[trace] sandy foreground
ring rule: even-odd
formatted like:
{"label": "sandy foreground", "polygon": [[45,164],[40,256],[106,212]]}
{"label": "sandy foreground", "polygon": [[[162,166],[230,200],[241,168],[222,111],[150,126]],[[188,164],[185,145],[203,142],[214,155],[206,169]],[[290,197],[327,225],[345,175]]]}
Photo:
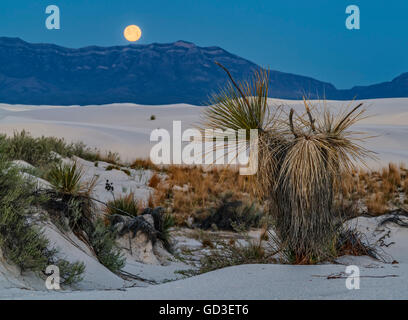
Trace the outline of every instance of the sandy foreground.
{"label": "sandy foreground", "polygon": [[[150,134],[154,129],[163,128],[172,133],[173,120],[181,121],[183,130],[194,127],[200,122],[200,118],[205,107],[201,107],[183,104],[159,106],[146,106],[131,104],[117,104],[98,106],[71,106],[67,107],[11,105],[0,104],[0,133],[11,134],[15,131],[28,130],[33,136],[54,136],[64,138],[68,141],[82,141],[91,147],[118,152],[124,160],[131,160],[138,157],[146,158],[155,142],[150,142]],[[408,156],[408,98],[396,98],[394,99],[380,99],[360,101],[368,108],[368,117],[352,128],[356,131],[362,131],[374,137],[364,142],[364,146],[377,153],[378,161],[369,160],[370,167],[378,166],[392,162],[407,162]],[[298,101],[270,99],[271,105],[284,105],[287,110],[293,106],[297,110],[303,110],[303,101]],[[328,106],[337,108],[346,106],[350,102],[340,101],[328,101]],[[155,115],[156,120],[150,120],[151,115]],[[320,101],[315,104],[323,105]]]}
{"label": "sandy foreground", "polygon": [[[44,225],[45,233],[54,245],[61,249],[67,259],[72,261],[79,260],[87,264],[84,279],[76,290],[46,291],[43,280],[29,274],[22,277],[16,269],[0,260],[0,299],[223,299],[408,299],[408,228],[392,223],[381,225],[381,220],[387,217],[371,218],[361,217],[352,221],[369,239],[371,243],[377,243],[385,261],[380,261],[365,257],[341,257],[336,263],[311,266],[267,265],[244,265],[231,267],[184,279],[178,271],[191,268],[178,260],[166,265],[154,263],[145,264],[128,257],[125,271],[158,284],[140,281],[125,281],[102,266],[74,236],[61,234],[53,224]],[[35,136],[51,136],[62,137],[69,141],[82,141],[92,147],[119,152],[123,160],[131,160],[137,157],[148,157],[152,145],[149,141],[151,130],[158,128],[172,129],[172,120],[181,120],[184,130],[197,124],[204,108],[190,105],[142,106],[130,104],[78,107],[23,106],[1,104],[0,109],[0,132],[9,134],[25,129]],[[363,121],[353,129],[377,136],[363,145],[377,153],[378,161],[370,163],[370,167],[386,164],[390,161],[408,163],[408,99],[379,99],[366,101],[371,117]],[[104,162],[97,168],[93,163],[82,161],[88,176],[101,175],[101,184],[96,187],[97,198],[106,201],[110,195],[105,192],[103,182],[107,179],[114,181],[119,193],[123,190],[135,192],[140,199],[147,199],[152,190],[146,185],[153,172],[132,170],[130,177],[120,171],[106,171]],[[346,269],[347,265],[357,265],[360,269],[360,290],[349,290],[346,286]],[[272,104],[284,104],[300,110],[302,102],[270,99]],[[179,236],[178,242],[191,248],[200,246],[199,241]],[[346,102],[329,102],[335,107],[344,106]],[[156,120],[150,121],[150,115],[156,115]]]}

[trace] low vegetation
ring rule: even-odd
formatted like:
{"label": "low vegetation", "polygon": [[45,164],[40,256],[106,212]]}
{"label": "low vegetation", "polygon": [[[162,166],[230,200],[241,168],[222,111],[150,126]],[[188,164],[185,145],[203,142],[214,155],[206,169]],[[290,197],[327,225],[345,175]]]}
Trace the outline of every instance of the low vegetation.
{"label": "low vegetation", "polygon": [[353,171],[351,175],[342,177],[342,195],[345,200],[350,202],[355,201],[360,201],[362,206],[361,213],[375,216],[384,214],[393,210],[399,209],[403,209],[407,210],[408,206],[408,170],[403,164],[399,165],[390,163],[388,167],[385,167],[380,170],[373,170],[369,171],[361,169]]}
{"label": "low vegetation", "polygon": [[168,166],[165,169],[166,178],[157,185],[153,199],[153,203],[157,206],[163,206],[171,211],[174,215],[176,224],[184,227],[189,219],[193,219],[195,222],[199,223],[210,208],[216,207],[223,196],[226,190],[233,192],[237,198],[250,201],[250,194],[252,190],[248,177],[242,176],[236,171],[225,169],[212,168],[205,170],[201,167]]}
{"label": "low vegetation", "polygon": [[231,192],[227,192],[219,196],[221,197],[216,200],[215,206],[209,208],[202,213],[197,215],[198,225],[200,228],[218,230],[239,231],[248,230],[251,228],[260,227],[263,214],[261,209],[255,201],[245,203]]}
{"label": "low vegetation", "polygon": [[52,137],[43,137],[34,138],[27,132],[24,130],[20,132],[15,132],[13,136],[9,137],[5,135],[0,135],[0,143],[3,147],[4,153],[8,160],[23,160],[38,168],[49,165],[51,163],[59,161],[59,157],[69,157],[76,156],[85,160],[94,162],[97,161],[102,161],[114,164],[118,164],[120,162],[120,158],[118,154],[113,152],[103,153],[101,151],[87,147],[84,143],[80,142],[74,143],[68,143],[63,139]]}
{"label": "low vegetation", "polygon": [[[52,191],[43,191],[48,200],[42,205],[54,220],[57,225],[61,226],[66,230],[72,230],[96,255],[100,262],[113,272],[118,272],[124,265],[124,259],[115,243],[115,236],[112,231],[106,227],[102,220],[94,217],[95,206],[92,199],[92,192],[97,182],[96,178],[87,183],[82,182],[83,170],[75,162],[72,164],[59,164],[54,166],[50,173],[50,181],[54,188]],[[68,221],[68,226],[65,222]]]}
{"label": "low vegetation", "polygon": [[119,214],[120,215],[126,214],[132,216],[137,216],[140,212],[141,207],[140,203],[136,200],[134,195],[135,194],[131,193],[130,194],[122,196],[113,200],[108,202],[105,210],[106,214],[111,215]]}
{"label": "low vegetation", "polygon": [[44,236],[39,228],[33,222],[36,218],[36,205],[45,199],[35,197],[35,190],[33,184],[23,178],[15,168],[11,167],[9,162],[1,156],[0,161],[0,247],[4,258],[18,266],[22,272],[29,271],[44,273],[48,265],[56,265],[60,267],[60,274],[62,279],[62,283],[71,284],[80,281],[85,267],[81,262],[71,263],[62,259],[57,258],[57,251],[51,248],[49,242]]}
{"label": "low vegetation", "polygon": [[204,255],[200,262],[200,267],[198,273],[202,273],[209,272],[214,270],[236,265],[249,264],[267,264],[276,262],[271,253],[266,250],[261,241],[248,240],[246,243],[241,243],[237,241],[224,242],[220,240],[208,246],[215,248],[209,253]]}

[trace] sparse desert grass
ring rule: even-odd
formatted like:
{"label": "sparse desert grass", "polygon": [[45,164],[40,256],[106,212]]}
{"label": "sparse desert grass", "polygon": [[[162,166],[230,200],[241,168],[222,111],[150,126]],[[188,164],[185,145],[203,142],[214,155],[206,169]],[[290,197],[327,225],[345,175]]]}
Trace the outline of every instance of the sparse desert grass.
{"label": "sparse desert grass", "polygon": [[144,159],[138,158],[140,159],[136,159],[131,163],[130,168],[138,170],[143,169],[147,170],[151,170],[160,171],[160,168],[156,165],[149,159]]}
{"label": "sparse desert grass", "polygon": [[201,264],[198,273],[203,273],[235,265],[250,264],[266,264],[275,262],[271,254],[266,251],[262,244],[262,241],[257,241],[249,240],[247,243],[243,244],[236,241],[232,242],[218,241],[212,242],[211,245],[206,244],[207,247],[213,248],[210,253],[204,255],[200,262]]}
{"label": "sparse desert grass", "polygon": [[212,168],[207,170],[201,167],[174,166],[165,167],[167,178],[158,184],[153,199],[155,205],[170,208],[175,216],[176,224],[180,225],[184,225],[189,217],[194,218],[201,212],[216,205],[217,200],[227,191],[231,191],[242,199],[248,199],[251,191],[248,177],[240,176],[238,172],[233,170]]}
{"label": "sparse desert grass", "polygon": [[359,201],[368,208],[365,213],[371,215],[381,215],[386,213],[399,207],[401,203],[407,203],[408,193],[408,178],[407,171],[404,164],[398,165],[391,163],[386,167],[382,167],[379,171],[373,170],[361,169],[350,177],[343,176],[343,181],[342,196],[348,200]]}
{"label": "sparse desert grass", "polygon": [[106,162],[115,165],[121,165],[121,160],[119,154],[115,152],[111,152],[111,151],[104,153],[99,152],[101,151],[97,151],[96,155],[96,160]]}

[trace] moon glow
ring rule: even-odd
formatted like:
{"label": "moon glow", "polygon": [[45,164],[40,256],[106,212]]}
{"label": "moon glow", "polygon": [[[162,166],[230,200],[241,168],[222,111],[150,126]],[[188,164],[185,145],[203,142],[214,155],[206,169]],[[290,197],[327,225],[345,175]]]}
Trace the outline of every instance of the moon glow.
{"label": "moon glow", "polygon": [[133,42],[138,41],[140,38],[142,34],[142,32],[140,28],[138,26],[134,25],[130,25],[124,29],[124,36],[128,41]]}

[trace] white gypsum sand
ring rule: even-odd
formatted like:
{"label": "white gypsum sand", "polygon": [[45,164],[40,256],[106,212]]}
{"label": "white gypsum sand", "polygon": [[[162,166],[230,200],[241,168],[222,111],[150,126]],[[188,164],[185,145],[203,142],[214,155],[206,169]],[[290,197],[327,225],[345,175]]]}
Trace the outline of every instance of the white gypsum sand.
{"label": "white gypsum sand", "polygon": [[[118,152],[124,160],[132,160],[137,157],[148,158],[151,147],[156,143],[150,141],[150,135],[153,129],[164,128],[172,132],[173,120],[178,120],[182,122],[182,129],[192,128],[199,123],[201,114],[205,107],[201,107],[183,104],[159,106],[146,106],[131,104],[115,104],[99,106],[70,106],[66,107],[11,105],[0,104],[0,133],[12,134],[16,131],[27,130],[34,136],[49,136],[62,137],[71,142],[82,141],[91,147],[95,147],[107,151]],[[398,163],[408,161],[408,98],[395,98],[391,99],[378,99],[359,101],[354,101],[353,105],[362,102],[368,109],[367,115],[371,116],[352,128],[356,131],[362,131],[375,137],[363,143],[367,148],[377,152],[378,161],[368,161],[370,167],[385,165],[390,161]],[[280,104],[295,107],[296,110],[303,110],[303,101],[270,99],[271,106]],[[346,101],[327,101],[327,105],[338,107],[345,106],[352,102]],[[155,115],[156,120],[150,120],[151,115]],[[315,101],[314,103],[323,105],[322,101]]]}
{"label": "white gypsum sand", "polygon": [[[43,280],[30,273],[21,276],[18,271],[4,261],[0,261],[0,298],[29,299],[408,299],[408,229],[389,223],[384,226],[378,226],[384,216],[377,218],[361,217],[354,221],[362,232],[374,243],[381,238],[386,246],[380,247],[388,261],[397,260],[398,264],[383,263],[367,257],[340,257],[338,265],[328,264],[309,266],[273,265],[243,265],[223,269],[186,279],[168,282],[183,277],[177,271],[191,268],[183,262],[172,262],[167,265],[141,263],[128,258],[125,271],[144,278],[147,282],[138,281],[128,282],[117,276],[102,266],[80,241],[73,236],[62,235],[53,225],[46,225],[44,232],[53,244],[59,248],[62,256],[71,261],[81,260],[87,265],[83,281],[75,288],[80,290],[46,291]],[[171,132],[173,120],[182,120],[183,128],[188,128],[199,122],[203,107],[184,105],[154,106],[142,106],[130,104],[116,104],[103,106],[67,107],[0,105],[0,132],[9,134],[24,129],[35,136],[50,136],[63,137],[68,141],[84,141],[88,146],[121,153],[123,160],[131,160],[137,157],[148,157],[151,144],[149,140],[150,132],[157,128],[165,128]],[[389,161],[408,162],[408,99],[379,99],[365,101],[372,117],[364,120],[353,129],[377,136],[365,143],[366,148],[378,152],[379,162],[370,162],[370,167],[388,164]],[[147,184],[152,172],[132,170],[130,176],[119,170],[106,171],[107,164],[100,162],[97,168],[90,162],[79,160],[86,172],[85,179],[100,175],[100,180],[95,191],[95,197],[106,202],[113,196],[103,188],[106,178],[115,184],[115,196],[133,191],[139,200],[146,201],[151,191]],[[352,264],[359,266],[361,278],[360,290],[348,290],[345,285],[345,267]],[[283,104],[293,106],[298,110],[302,110],[303,102],[270,99],[271,104]],[[192,238],[184,242],[195,248],[198,242]],[[330,106],[344,106],[348,102],[329,102]],[[150,115],[155,115],[157,120],[150,120]],[[157,285],[152,285],[148,281],[156,281]]]}

